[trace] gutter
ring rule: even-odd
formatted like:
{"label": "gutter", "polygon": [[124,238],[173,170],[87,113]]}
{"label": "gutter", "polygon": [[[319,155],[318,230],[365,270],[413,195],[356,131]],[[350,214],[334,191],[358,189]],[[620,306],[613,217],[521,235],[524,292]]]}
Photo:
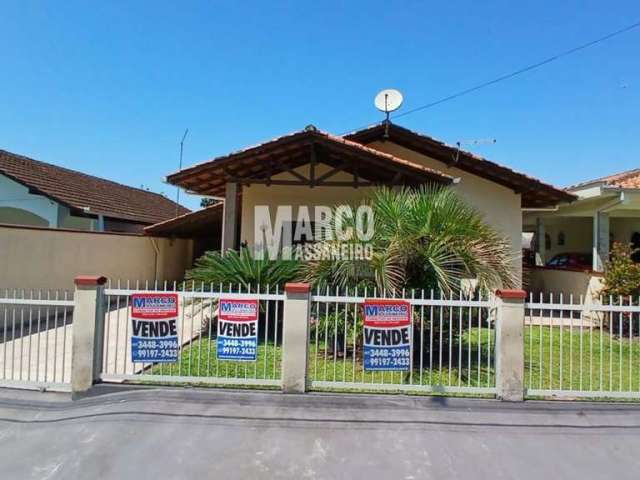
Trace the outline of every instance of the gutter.
{"label": "gutter", "polygon": [[553,207],[539,208],[522,208],[521,211],[524,212],[556,212],[559,210],[559,206],[557,205]]}
{"label": "gutter", "polygon": [[617,206],[626,202],[625,194],[625,190],[618,188],[614,188],[610,190],[619,192],[619,196],[615,199],[600,207],[596,209],[595,214],[604,213],[609,210]]}

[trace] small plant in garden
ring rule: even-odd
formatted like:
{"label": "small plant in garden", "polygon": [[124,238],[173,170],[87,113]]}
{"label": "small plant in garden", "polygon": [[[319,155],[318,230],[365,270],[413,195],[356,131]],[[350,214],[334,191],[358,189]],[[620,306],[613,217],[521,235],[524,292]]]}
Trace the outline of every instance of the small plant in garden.
{"label": "small plant in garden", "polygon": [[320,345],[324,345],[328,352],[334,353],[338,356],[344,356],[346,349],[346,355],[354,355],[361,346],[362,342],[363,321],[362,311],[358,312],[355,320],[353,309],[348,309],[345,313],[345,309],[336,309],[332,307],[329,312],[321,311],[316,318],[312,318],[311,338],[313,342],[317,338]]}
{"label": "small plant in garden", "polygon": [[631,296],[637,298],[640,294],[640,263],[636,263],[632,258],[634,252],[629,244],[615,242],[613,245],[609,262],[607,262],[604,276],[605,284],[603,294],[607,296],[611,295],[616,297],[621,296]]}
{"label": "small plant in garden", "polygon": [[[612,248],[610,259],[606,264],[603,293],[605,303],[622,303],[628,305],[638,305],[640,293],[640,264],[633,260],[634,251],[629,244],[615,242]],[[619,335],[627,335],[630,330],[631,317],[629,313],[608,313],[606,323],[613,332]]]}

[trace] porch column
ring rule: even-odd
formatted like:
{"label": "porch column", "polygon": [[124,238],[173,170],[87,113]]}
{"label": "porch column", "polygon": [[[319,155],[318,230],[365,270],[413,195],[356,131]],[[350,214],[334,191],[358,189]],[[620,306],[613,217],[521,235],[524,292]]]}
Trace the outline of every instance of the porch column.
{"label": "porch column", "polygon": [[540,265],[544,266],[546,262],[546,233],[544,224],[542,218],[538,217],[536,220],[536,251],[535,249],[536,256],[535,261],[536,265]]}
{"label": "porch column", "polygon": [[227,183],[226,185],[223,215],[223,227],[222,250],[224,252],[230,249],[235,249],[237,244],[237,214],[238,200],[237,196],[238,190],[238,183]]}
{"label": "porch column", "polygon": [[610,227],[609,214],[602,212],[596,212],[593,217],[593,270],[600,272],[604,271],[605,265],[609,258],[609,243]]}

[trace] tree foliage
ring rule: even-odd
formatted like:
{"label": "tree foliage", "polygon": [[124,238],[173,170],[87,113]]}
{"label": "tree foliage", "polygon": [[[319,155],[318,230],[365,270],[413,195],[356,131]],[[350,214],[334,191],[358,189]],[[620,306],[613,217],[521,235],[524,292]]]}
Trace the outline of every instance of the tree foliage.
{"label": "tree foliage", "polygon": [[[373,253],[370,260],[350,259],[309,261],[303,268],[306,280],[315,283],[325,283],[349,287],[366,285],[388,290],[407,288],[427,288],[438,287],[448,292],[458,289],[463,278],[477,278],[480,288],[512,287],[518,282],[513,268],[514,256],[508,239],[498,233],[486,223],[478,211],[466,203],[451,188],[436,186],[425,186],[417,189],[404,188],[400,189],[381,188],[374,191],[371,199],[367,201],[374,213],[374,232],[371,241]],[[342,223],[355,228],[355,220],[351,218],[343,218]],[[354,237],[348,241],[356,244],[361,241]],[[329,244],[337,240],[327,240]]]}

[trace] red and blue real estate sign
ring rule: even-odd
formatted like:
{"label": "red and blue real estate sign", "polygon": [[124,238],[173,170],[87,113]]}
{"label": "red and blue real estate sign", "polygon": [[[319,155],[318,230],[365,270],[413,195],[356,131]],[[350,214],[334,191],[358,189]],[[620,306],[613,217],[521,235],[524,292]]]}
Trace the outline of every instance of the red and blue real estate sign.
{"label": "red and blue real estate sign", "polygon": [[408,371],[410,367],[411,353],[411,311],[410,304],[406,301],[391,299],[364,300],[364,369],[370,371]]}
{"label": "red and blue real estate sign", "polygon": [[219,304],[217,340],[217,358],[221,360],[255,361],[257,357],[258,335],[258,300],[248,299],[221,298]]}
{"label": "red and blue real estate sign", "polygon": [[131,346],[132,362],[154,363],[163,362],[175,362],[178,356],[179,346],[177,330],[178,304],[178,295],[171,293],[137,293],[131,295],[131,315],[132,327]]}

